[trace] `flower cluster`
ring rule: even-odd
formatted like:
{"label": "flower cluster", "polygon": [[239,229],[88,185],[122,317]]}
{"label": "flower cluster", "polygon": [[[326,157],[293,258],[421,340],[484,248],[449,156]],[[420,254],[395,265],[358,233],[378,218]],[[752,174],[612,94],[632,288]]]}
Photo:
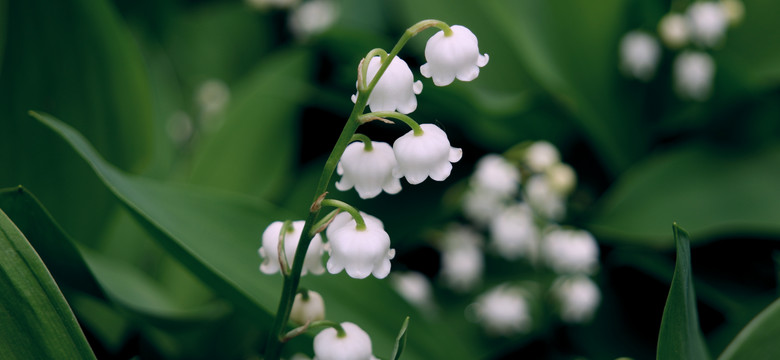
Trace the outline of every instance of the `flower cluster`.
{"label": "flower cluster", "polygon": [[[263,260],[260,269],[264,274],[282,273],[285,283],[280,309],[288,306],[287,316],[280,310],[281,322],[269,337],[271,359],[278,356],[279,339],[296,336],[312,326],[329,326],[314,338],[315,359],[374,359],[369,336],[355,324],[346,322],[338,324],[324,320],[324,299],[314,291],[302,290],[293,297],[289,289],[297,290],[297,279],[309,272],[314,274],[346,272],[349,277],[363,279],[371,275],[381,280],[389,275],[395,253],[382,221],[341,201],[327,198],[327,183],[334,171],[342,177],[334,184],[339,191],[354,189],[362,199],[376,198],[382,191],[392,195],[402,190],[401,177],[411,184],[418,184],[429,178],[440,182],[449,177],[453,164],[461,159],[462,151],[452,146],[445,132],[433,124],[419,124],[407,115],[417,109],[417,96],[422,90],[422,82],[417,80],[406,62],[396,55],[407,40],[430,26],[442,29],[427,41],[425,53],[427,63],[420,68],[421,75],[431,78],[436,86],[448,85],[456,78],[462,81],[471,81],[477,77],[480,68],[487,64],[488,56],[479,53],[476,35],[462,25],[450,27],[438,20],[425,20],[409,28],[389,54],[381,49],[371,50],[357,68],[357,93],[351,97],[356,106],[323,171],[316,198],[310,208],[309,218],[304,221],[273,222],[263,231],[261,247],[258,251]],[[372,141],[368,136],[354,133],[360,125],[375,120],[391,122],[387,119],[399,120],[412,128],[392,144]],[[394,276],[394,285],[405,290],[409,301],[433,308],[426,300],[431,292],[423,277],[409,274]],[[302,325],[283,336],[284,325],[288,320]],[[318,214],[323,207],[338,208],[321,218]],[[323,268],[323,257],[326,251],[329,255]],[[364,114],[366,106],[372,111]],[[305,250],[305,255],[295,253]]]}
{"label": "flower cluster", "polygon": [[[562,162],[558,149],[549,142],[540,141],[531,143],[522,143],[503,154],[487,154],[479,160],[463,194],[463,214],[471,224],[456,223],[448,226],[437,244],[441,257],[440,282],[461,295],[476,293],[483,289],[483,283],[488,286],[482,294],[475,297],[465,314],[484,327],[488,334],[496,336],[509,336],[543,327],[535,317],[545,298],[552,300],[554,310],[565,323],[585,323],[592,318],[601,300],[599,288],[590,278],[599,268],[599,248],[591,233],[557,224],[565,218],[567,198],[576,188],[576,174],[570,166]],[[513,264],[512,268],[525,269],[516,275],[516,279],[497,284],[485,279],[485,263],[491,256]],[[433,299],[427,298],[425,303],[431,303]]]}
{"label": "flower cluster", "polygon": [[[741,22],[744,15],[744,6],[741,0],[696,1],[681,12],[673,11],[663,16],[658,23],[657,32],[661,42],[670,50],[677,52],[672,64],[674,89],[681,98],[699,101],[707,100],[711,94],[716,67],[714,60],[707,50],[723,46],[729,26],[736,26]],[[652,79],[661,58],[661,46],[656,37],[649,32],[641,30],[632,30],[624,35],[620,43],[620,59],[621,69],[626,76],[645,81]]]}

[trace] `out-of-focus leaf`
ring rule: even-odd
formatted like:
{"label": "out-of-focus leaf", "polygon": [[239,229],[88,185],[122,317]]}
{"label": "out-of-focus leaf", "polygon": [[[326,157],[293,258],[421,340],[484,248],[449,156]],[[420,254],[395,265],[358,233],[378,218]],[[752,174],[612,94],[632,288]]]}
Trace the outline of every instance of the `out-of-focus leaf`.
{"label": "out-of-focus leaf", "polygon": [[163,43],[185,90],[193,90],[206,80],[217,79],[230,84],[244,76],[271,45],[276,33],[270,16],[254,12],[242,2],[227,2],[215,3],[211,2],[185,7],[172,18],[166,29]]}
{"label": "out-of-focus leaf", "polygon": [[587,226],[601,239],[608,242],[638,244],[656,247],[670,248],[672,244],[670,237],[662,231],[663,225],[675,221],[684,222],[689,230],[698,233],[697,240],[703,240],[709,236],[729,234],[750,234],[761,235],[780,234],[780,225],[775,214],[780,213],[780,189],[777,185],[777,180],[780,176],[780,147],[771,147],[751,153],[734,152],[702,145],[692,145],[659,153],[638,164],[619,179],[600,201],[594,216]]}
{"label": "out-of-focus leaf", "polygon": [[[256,270],[261,260],[256,255],[260,236],[264,226],[275,220],[291,218],[285,211],[241,197],[218,194],[195,188],[180,187],[126,175],[104,161],[82,136],[66,125],[47,115],[32,113],[36,118],[66,140],[93,168],[96,174],[127,208],[145,223],[167,250],[219,293],[243,307],[247,315],[267,325],[276,308],[281,288],[281,278],[263,275]],[[328,312],[331,319],[338,321],[354,321],[371,334],[377,353],[391,353],[394,344],[398,320],[416,312],[391,289],[387,281],[373,279],[355,280],[342,274],[338,276],[304,277],[301,284],[320,293],[329,299]],[[426,336],[413,339],[407,344],[406,359],[452,358],[461,356],[476,358],[481,354],[473,342],[464,339],[448,346],[441,346],[447,339],[460,338],[448,328],[438,327],[422,318],[415,322],[415,329]]]}
{"label": "out-of-focus leaf", "polygon": [[62,288],[80,291],[96,298],[106,300],[106,295],[70,238],[65,235],[63,231],[46,210],[34,196],[34,195],[21,186],[14,188],[0,189],[0,207],[15,223],[23,233],[45,263],[51,274]]}
{"label": "out-of-focus leaf", "polygon": [[[142,322],[156,327],[176,330],[190,327],[194,324],[212,321],[225,315],[228,309],[223,302],[208,302],[200,304],[184,303],[170,295],[171,290],[152,280],[150,276],[123,262],[83,248],[79,249],[31,193],[23,188],[0,189],[0,208],[6,210],[9,217],[16,221],[20,229],[28,233],[28,239],[46,263],[53,276],[62,286],[68,299],[75,299],[74,308],[79,316],[84,312],[91,313],[96,303],[102,301],[116,304]],[[108,330],[110,334],[97,333],[102,338],[108,339],[110,345],[116,350],[125,332],[126,324],[120,319],[104,315],[101,319],[108,319],[110,323],[96,324],[95,320],[89,323],[99,328],[95,331]],[[110,310],[104,309],[103,314]],[[87,307],[78,307],[82,304]]]}
{"label": "out-of-focus leaf", "polygon": [[690,242],[688,234],[675,223],[673,227],[674,236],[677,247],[677,257],[675,269],[662,319],[658,340],[657,359],[710,359],[699,325],[691,267],[690,248]]}
{"label": "out-of-focus leaf", "polygon": [[10,219],[0,210],[0,256],[0,341],[3,357],[7,359],[96,359],[77,323],[71,310],[45,266],[23,235]]}
{"label": "out-of-focus leaf", "polygon": [[780,43],[773,41],[762,41],[769,34],[774,34],[780,32],[780,24],[776,20],[776,15],[780,10],[780,3],[772,0],[744,0],[745,17],[740,25],[728,31],[723,49],[716,56],[718,63],[718,67],[735,72],[735,76],[749,88],[762,88],[777,85],[780,80]]}
{"label": "out-of-focus leaf", "polygon": [[754,359],[758,360],[765,359],[767,360],[780,358],[780,347],[777,346],[777,334],[780,333],[780,299],[778,299],[755,317],[737,336],[732,342],[723,352],[718,359],[722,360],[737,359]]}
{"label": "out-of-focus leaf", "polygon": [[631,164],[647,147],[641,124],[628,111],[624,102],[615,100],[621,97],[617,59],[617,43],[622,30],[626,2],[618,0],[601,1],[537,2],[513,1],[481,1],[473,5],[482,7],[487,15],[507,36],[506,46],[513,49],[530,75],[572,113],[609,170],[617,174]]}
{"label": "out-of-focus leaf", "polygon": [[[57,114],[65,121],[86,135],[106,157],[124,169],[137,170],[151,153],[150,140],[152,123],[149,88],[142,58],[133,39],[108,1],[99,0],[66,0],[60,1],[30,0],[9,2],[2,13],[6,20],[4,29],[5,39],[0,75],[0,116],[2,123],[0,134],[0,187],[24,185],[51,206],[50,210],[69,232],[86,241],[96,239],[111,203],[110,197],[89,174],[89,169],[49,133],[26,114],[31,109],[38,109]],[[86,216],[88,209],[101,209]],[[75,208],[74,203],[84,205]]]}
{"label": "out-of-focus leaf", "polygon": [[299,50],[278,53],[268,58],[246,79],[236,86],[233,98],[227,110],[224,122],[216,133],[210,136],[208,141],[195,156],[192,181],[198,184],[265,197],[277,195],[281,186],[287,184],[295,159],[298,121],[296,116],[306,93],[305,80],[308,76],[310,54]]}

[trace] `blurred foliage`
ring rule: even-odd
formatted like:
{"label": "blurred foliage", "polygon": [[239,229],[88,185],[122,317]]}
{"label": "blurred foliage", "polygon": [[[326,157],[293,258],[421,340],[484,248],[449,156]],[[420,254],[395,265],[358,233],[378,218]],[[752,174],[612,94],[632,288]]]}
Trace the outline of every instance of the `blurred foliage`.
{"label": "blurred foliage", "polygon": [[[289,30],[289,9],[256,9],[242,1],[0,0],[0,189],[0,207],[19,229],[13,236],[34,247],[67,301],[44,296],[63,312],[70,304],[98,357],[247,358],[258,355],[279,295],[281,279],[258,273],[260,233],[273,220],[304,217],[322,165],[352,105],[357,60],[374,47],[390,48],[406,26],[428,17],[473,29],[490,61],[474,82],[437,88],[426,78],[414,119],[443,125],[455,146],[464,148],[464,157],[445,183],[427,183],[369,201],[332,189],[332,193],[383,220],[399,253],[393,268],[420,270],[435,279],[439,261],[426,241],[452,217],[456,189],[482,154],[504,151],[520,141],[545,139],[555,144],[577,172],[579,184],[570,204],[569,222],[591,230],[602,245],[602,308],[591,325],[546,328],[534,337],[492,338],[464,318],[463,313],[421,314],[398,297],[384,280],[354,280],[342,275],[304,278],[302,283],[325,296],[330,319],[357,323],[371,334],[377,356],[391,355],[401,321],[411,315],[404,358],[569,358],[575,356],[653,358],[668,292],[670,301],[679,289],[673,257],[676,242],[667,227],[677,221],[692,233],[692,256],[698,303],[681,295],[685,308],[697,307],[708,352],[726,358],[755,357],[758,350],[777,351],[765,334],[776,332],[779,222],[780,46],[770,35],[780,33],[780,3],[772,0],[745,0],[745,18],[712,53],[717,65],[713,95],[705,102],[681,101],[671,89],[672,52],[664,51],[656,77],[647,84],[623,78],[618,70],[618,42],[625,32],[638,28],[653,32],[672,1],[377,1],[339,0],[339,18],[327,31],[300,40]],[[360,129],[376,140],[391,141],[406,130],[373,122]],[[413,68],[424,62],[425,32],[400,53]],[[520,271],[501,263],[488,266],[497,280]],[[290,341],[286,350],[310,352],[310,337]],[[466,300],[441,292],[439,301],[463,308]],[[227,92],[203,93],[214,82]],[[27,277],[47,278],[40,268]]]}

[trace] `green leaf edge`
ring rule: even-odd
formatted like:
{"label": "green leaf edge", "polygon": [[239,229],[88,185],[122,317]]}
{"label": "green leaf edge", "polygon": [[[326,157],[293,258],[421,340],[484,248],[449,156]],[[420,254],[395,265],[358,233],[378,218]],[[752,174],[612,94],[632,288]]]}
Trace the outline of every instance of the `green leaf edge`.
{"label": "green leaf edge", "polygon": [[[27,266],[30,273],[37,281],[43,294],[51,305],[55,314],[49,316],[58,318],[67,333],[67,337],[73,346],[71,350],[64,348],[61,341],[55,341],[51,342],[37,337],[33,340],[44,340],[35,344],[40,347],[52,346],[54,351],[48,355],[58,354],[66,358],[96,359],[94,354],[76,320],[75,316],[59,288],[46,267],[27,239],[6,214],[0,208],[0,232],[13,250]],[[41,310],[48,311],[28,302],[27,309],[36,312]],[[5,356],[9,356],[11,349],[4,349]],[[38,326],[45,327],[49,325],[42,322]],[[5,249],[3,253],[8,253],[10,249]],[[25,299],[33,294],[27,293]],[[9,314],[13,317],[19,314]],[[21,353],[30,355],[25,351]],[[25,346],[22,342],[19,346]],[[8,263],[1,265],[5,267]],[[4,303],[3,307],[9,305]]]}
{"label": "green leaf edge", "polygon": [[[667,301],[665,305],[658,337],[657,354],[657,359],[683,358],[691,360],[698,359],[711,359],[703,338],[699,324],[696,306],[696,299],[691,268],[690,241],[689,234],[676,223],[672,225],[677,250],[677,255],[675,268]],[[675,312],[679,310],[679,306],[683,307],[684,324],[679,327],[679,317],[674,319]],[[679,304],[674,300],[679,297],[683,297],[683,303]],[[678,331],[682,326],[685,331]]]}

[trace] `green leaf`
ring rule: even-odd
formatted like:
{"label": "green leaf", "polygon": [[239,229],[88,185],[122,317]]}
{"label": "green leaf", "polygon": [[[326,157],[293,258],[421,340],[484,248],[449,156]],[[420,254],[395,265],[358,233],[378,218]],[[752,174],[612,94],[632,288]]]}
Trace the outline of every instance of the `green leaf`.
{"label": "green leaf", "polygon": [[767,360],[780,358],[780,348],[777,343],[777,334],[780,333],[780,299],[777,299],[764,310],[760,313],[738,334],[727,348],[723,351],[718,360],[743,359]]}
{"label": "green leaf", "polygon": [[598,1],[538,2],[514,1],[479,1],[486,14],[507,36],[506,45],[515,51],[529,75],[548,92],[570,111],[609,170],[618,174],[645,151],[648,145],[641,124],[632,116],[624,101],[614,101],[622,96],[617,63],[617,48],[619,35],[623,30],[626,2],[619,0]]}
{"label": "green leaf", "polygon": [[676,265],[662,319],[658,340],[657,359],[710,359],[699,325],[691,267],[690,248],[690,240],[688,234],[675,223],[673,227],[674,236],[677,247],[677,256]]}
{"label": "green leaf", "polygon": [[24,236],[4,212],[0,211],[0,250],[0,291],[0,346],[4,358],[11,359],[96,359],[93,354],[66,301],[43,263]]}
{"label": "green leaf", "polygon": [[[133,38],[108,0],[65,0],[61,1],[31,0],[8,2],[1,16],[7,16],[6,26],[2,29],[5,39],[0,75],[0,117],[2,124],[0,131],[0,188],[22,184],[36,193],[71,234],[86,241],[97,238],[111,203],[110,194],[102,189],[80,160],[58,142],[52,134],[28,117],[29,109],[40,109],[55,114],[86,135],[106,157],[124,169],[138,170],[151,154],[152,116],[149,87],[142,57]],[[87,217],[84,212],[92,208],[101,209]],[[71,206],[73,202],[82,203],[82,207]]]}
{"label": "green leaf", "polygon": [[393,354],[391,355],[390,359],[395,360],[400,360],[401,356],[406,345],[407,337],[407,330],[409,323],[410,318],[407,316],[404,321],[402,325],[397,338],[396,339],[395,345],[393,350]]}
{"label": "green leaf", "polygon": [[[277,306],[281,289],[281,278],[277,276],[266,276],[259,273],[257,251],[263,229],[273,220],[294,219],[287,212],[256,201],[233,195],[212,192],[196,188],[176,186],[124,174],[103,160],[79,133],[48,115],[33,113],[33,116],[67,141],[93,168],[96,174],[127,208],[154,234],[161,245],[218,293],[241,307],[249,317],[262,324],[268,324]],[[391,353],[394,344],[396,321],[407,314],[418,314],[392,290],[387,281],[372,279],[355,280],[342,274],[323,276],[305,276],[300,285],[319,292],[328,300],[328,317],[337,321],[353,321],[370,333],[377,353]],[[405,355],[409,359],[452,358],[478,358],[480,353],[473,341],[466,338],[448,346],[440,346],[449,339],[462,337],[449,328],[436,326],[432,321],[422,319],[415,325],[419,332],[427,335],[409,341]]]}
{"label": "green leaf", "polygon": [[659,153],[638,164],[620,178],[601,199],[588,226],[601,240],[613,243],[636,244],[662,248],[672,247],[671,239],[662,229],[665,223],[676,221],[684,223],[689,230],[697,233],[700,241],[715,236],[746,234],[762,236],[777,236],[780,232],[776,214],[780,213],[780,187],[776,186],[780,174],[780,145],[753,152],[738,152],[701,145],[690,145]]}
{"label": "green leaf", "polygon": [[311,57],[306,51],[292,50],[271,55],[251,74],[235,88],[233,97],[227,109],[224,122],[195,155],[192,183],[260,196],[266,198],[279,194],[279,189],[290,181],[297,145],[298,110],[306,93],[305,80]]}

